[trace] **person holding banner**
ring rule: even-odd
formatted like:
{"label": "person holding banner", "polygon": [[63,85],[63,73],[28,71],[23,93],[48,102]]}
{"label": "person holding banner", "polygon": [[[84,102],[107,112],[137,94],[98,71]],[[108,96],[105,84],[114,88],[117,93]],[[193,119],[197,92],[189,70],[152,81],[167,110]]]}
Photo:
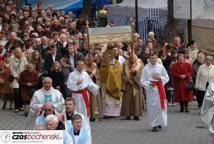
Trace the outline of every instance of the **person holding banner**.
{"label": "person holding banner", "polygon": [[84,116],[89,118],[90,116],[90,110],[89,95],[88,91],[92,92],[95,97],[98,94],[99,90],[99,86],[96,85],[92,80],[88,73],[83,70],[84,64],[85,63],[81,60],[78,60],[76,64],[76,69],[69,75],[67,83],[67,87],[72,91],[72,97],[75,99],[76,103],[76,111],[84,115]]}
{"label": "person holding banner", "polygon": [[152,131],[155,132],[161,129],[163,125],[165,128],[167,125],[167,111],[166,98],[165,94],[164,85],[169,81],[169,77],[167,73],[167,72],[163,66],[157,63],[157,54],[153,51],[150,55],[149,59],[150,63],[147,64],[144,68],[142,73],[140,82],[145,89],[147,100],[147,106],[148,116],[150,123],[151,127],[153,128]]}
{"label": "person holding banner", "polygon": [[143,109],[144,101],[142,88],[140,84],[140,76],[142,72],[144,66],[141,60],[137,58],[137,55],[131,50],[132,51],[128,53],[129,57],[125,62],[123,66],[123,71],[122,75],[123,81],[122,85],[123,95],[121,111],[121,116],[126,117],[127,121],[131,119],[131,116],[134,116],[134,120],[140,120],[140,115],[141,117],[143,113]]}

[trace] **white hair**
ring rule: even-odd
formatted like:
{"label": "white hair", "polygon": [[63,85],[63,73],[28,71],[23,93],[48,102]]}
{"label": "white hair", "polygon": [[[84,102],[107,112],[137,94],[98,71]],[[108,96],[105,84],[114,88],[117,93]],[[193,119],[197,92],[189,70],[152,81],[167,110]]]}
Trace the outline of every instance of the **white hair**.
{"label": "white hair", "polygon": [[208,55],[207,57],[206,55],[206,59],[212,61],[213,60],[213,56]]}
{"label": "white hair", "polygon": [[44,83],[46,81],[51,81],[52,83],[52,79],[49,77],[45,77],[42,82]]}
{"label": "white hair", "polygon": [[45,122],[47,125],[47,122],[54,121],[56,123],[58,123],[59,122],[57,116],[56,116],[52,114],[50,115],[49,115],[45,118]]}
{"label": "white hair", "polygon": [[42,35],[41,40],[46,39],[48,39],[47,36],[43,36]]}
{"label": "white hair", "polygon": [[150,35],[154,35],[156,34],[152,31],[151,31],[147,34]]}

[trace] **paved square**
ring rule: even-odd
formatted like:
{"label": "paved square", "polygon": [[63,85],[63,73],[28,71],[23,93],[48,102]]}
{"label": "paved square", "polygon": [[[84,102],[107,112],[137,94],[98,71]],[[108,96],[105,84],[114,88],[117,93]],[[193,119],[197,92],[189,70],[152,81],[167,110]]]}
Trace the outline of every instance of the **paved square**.
{"label": "paved square", "polygon": [[[141,120],[142,121],[138,121],[118,119],[103,120],[98,122],[91,123],[93,138],[93,144],[207,144],[208,129],[204,128],[196,128],[199,126],[204,126],[200,119],[199,111],[195,102],[193,102],[190,107],[190,113],[179,113],[179,105],[175,108],[168,108],[168,127],[159,132],[155,133],[151,132],[148,121],[146,117],[146,112]],[[25,123],[26,119],[22,112],[16,114],[11,111],[7,110],[0,110],[0,129],[25,129]]]}

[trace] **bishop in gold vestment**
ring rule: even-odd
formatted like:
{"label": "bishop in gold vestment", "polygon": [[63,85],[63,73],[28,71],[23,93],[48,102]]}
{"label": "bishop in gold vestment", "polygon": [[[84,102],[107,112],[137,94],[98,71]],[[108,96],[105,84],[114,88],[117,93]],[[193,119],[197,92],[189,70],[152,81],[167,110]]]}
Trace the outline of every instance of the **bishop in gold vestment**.
{"label": "bishop in gold vestment", "polygon": [[100,71],[100,78],[101,88],[103,100],[103,115],[107,117],[115,117],[120,116],[121,104],[121,86],[122,80],[121,76],[122,72],[122,67],[120,63],[116,60],[115,55],[113,50],[115,47],[115,45],[113,44],[108,44],[107,49],[103,56],[103,60],[102,61],[99,69]]}

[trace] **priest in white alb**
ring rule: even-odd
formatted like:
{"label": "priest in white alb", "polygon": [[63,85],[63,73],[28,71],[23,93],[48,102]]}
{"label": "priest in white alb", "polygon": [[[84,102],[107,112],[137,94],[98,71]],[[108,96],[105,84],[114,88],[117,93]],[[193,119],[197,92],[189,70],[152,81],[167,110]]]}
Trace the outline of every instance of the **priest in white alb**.
{"label": "priest in white alb", "polygon": [[99,86],[96,85],[92,80],[88,74],[88,73],[83,70],[84,64],[84,62],[80,60],[81,61],[77,61],[76,65],[76,69],[69,75],[67,83],[67,87],[72,91],[72,97],[75,99],[76,105],[75,107],[76,111],[82,114],[86,117],[89,117],[90,113],[90,111],[89,96],[88,91],[92,92],[94,95],[95,96],[98,94],[99,90]]}
{"label": "priest in white alb", "polygon": [[141,78],[141,83],[144,88],[146,93],[147,103],[147,112],[150,123],[150,126],[153,128],[152,131],[155,132],[159,130],[163,127],[166,127],[167,125],[167,111],[166,98],[165,94],[164,85],[169,81],[169,77],[164,67],[161,65],[157,63],[157,56],[155,52],[151,52],[149,59],[149,63],[144,67]]}
{"label": "priest in white alb", "polygon": [[53,105],[55,110],[60,113],[63,112],[64,112],[64,99],[60,91],[57,90],[52,87],[52,79],[48,77],[45,77],[43,80],[43,86],[42,88],[38,90],[34,93],[30,103],[30,111],[28,117],[27,126],[32,128],[35,124],[35,120],[37,116],[39,116],[44,109],[44,108],[46,104],[51,102]]}
{"label": "priest in white alb", "polygon": [[211,81],[210,79],[209,85],[206,91],[203,103],[201,110],[201,117],[203,121],[208,127],[209,133],[208,140],[208,144],[214,144],[214,79],[212,79]]}

